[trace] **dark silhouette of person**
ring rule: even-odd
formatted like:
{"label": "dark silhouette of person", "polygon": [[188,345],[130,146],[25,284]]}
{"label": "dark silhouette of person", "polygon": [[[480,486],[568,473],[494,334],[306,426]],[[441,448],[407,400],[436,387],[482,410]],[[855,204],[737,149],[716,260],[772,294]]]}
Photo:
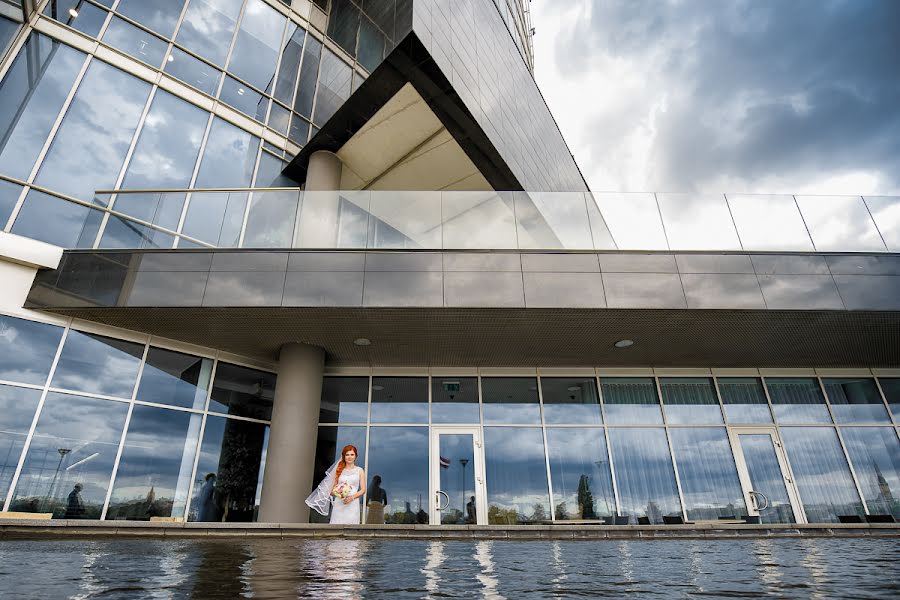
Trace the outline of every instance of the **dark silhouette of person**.
{"label": "dark silhouette of person", "polygon": [[77,519],[84,518],[86,511],[83,500],[80,493],[83,488],[82,484],[77,483],[67,497],[67,503],[65,515],[65,518],[70,519]]}
{"label": "dark silhouette of person", "polygon": [[208,473],[205,478],[205,482],[200,491],[197,500],[199,508],[197,520],[203,522],[219,521],[218,512],[218,507],[216,501],[216,473]]}
{"label": "dark silhouette of person", "polygon": [[374,475],[372,479],[367,494],[367,505],[368,509],[366,519],[366,524],[383,524],[385,521],[384,509],[387,504],[387,495],[385,490],[381,487],[382,479],[379,475]]}
{"label": "dark silhouette of person", "polygon": [[477,520],[475,500],[475,496],[471,496],[469,501],[466,505],[466,523],[471,524],[476,524]]}

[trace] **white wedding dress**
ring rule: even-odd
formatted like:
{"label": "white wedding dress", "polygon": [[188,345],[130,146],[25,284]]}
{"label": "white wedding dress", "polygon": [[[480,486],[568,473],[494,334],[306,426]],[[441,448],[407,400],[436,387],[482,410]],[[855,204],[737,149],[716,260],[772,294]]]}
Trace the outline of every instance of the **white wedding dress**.
{"label": "white wedding dress", "polygon": [[[360,499],[355,499],[346,505],[343,500],[332,496],[332,507],[330,521],[331,524],[360,524]],[[351,469],[346,469],[342,472],[338,482],[348,484],[352,489],[354,494],[358,492],[360,487],[360,474],[361,470],[358,466]]]}

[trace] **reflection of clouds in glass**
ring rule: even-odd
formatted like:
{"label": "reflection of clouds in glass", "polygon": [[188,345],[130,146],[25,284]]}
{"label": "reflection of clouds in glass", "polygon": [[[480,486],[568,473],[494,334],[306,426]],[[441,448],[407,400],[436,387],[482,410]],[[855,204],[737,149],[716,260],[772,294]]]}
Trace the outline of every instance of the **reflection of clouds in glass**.
{"label": "reflection of clouds in glass", "polygon": [[713,519],[719,516],[744,515],[746,510],[735,464],[725,428],[671,428],[669,432],[678,468],[686,508],[690,519]]}
{"label": "reflection of clouds in glass", "polygon": [[649,516],[652,522],[661,522],[661,516],[671,514],[680,514],[681,510],[672,463],[665,432],[662,428],[644,428],[640,429],[609,429],[609,435],[618,486],[621,513],[637,516]]}
{"label": "reflection of clouds in glass", "polygon": [[132,394],[143,351],[141,344],[70,330],[57,365],[51,385],[60,388],[130,398]]}
{"label": "reflection of clouds in glass", "polygon": [[414,513],[423,507],[427,509],[429,445],[427,428],[393,427],[372,427],[370,431],[369,444],[369,454],[367,476],[370,493],[373,479],[376,475],[381,478],[381,487],[386,494],[388,500],[384,515],[406,511],[406,502]]}
{"label": "reflection of clouds in glass", "polygon": [[900,196],[888,197],[866,196],[864,200],[876,224],[881,235],[886,243],[889,250],[893,252],[900,252]]}
{"label": "reflection of clouds in glass", "polygon": [[635,193],[625,194],[593,193],[594,198],[618,248],[622,250],[644,249],[649,250],[667,250],[668,245],[654,194]]}
{"label": "reflection of clouds in glass", "polygon": [[22,383],[41,384],[45,382],[48,373],[62,334],[62,328],[51,325],[0,315],[0,368],[0,379]]}
{"label": "reflection of clouds in glass", "polygon": [[886,251],[884,244],[861,197],[857,196],[796,196],[797,201],[806,223],[810,231],[817,250],[821,252],[828,251]]}
{"label": "reflection of clouds in glass", "polygon": [[674,250],[701,250],[705,249],[728,250],[740,250],[741,247],[728,206],[723,195],[663,194],[656,194],[670,248]]}
{"label": "reflection of clouds in glass", "polygon": [[[488,504],[506,509],[514,509],[520,517],[530,518],[534,516],[549,519],[549,503],[543,439],[541,428],[519,428],[485,427],[484,432],[484,439]],[[536,513],[536,507],[540,507],[543,517]]]}
{"label": "reflection of clouds in glass", "polygon": [[771,250],[812,251],[813,247],[807,230],[793,196],[787,195],[753,195],[727,194],[727,200],[743,246],[744,250]]}

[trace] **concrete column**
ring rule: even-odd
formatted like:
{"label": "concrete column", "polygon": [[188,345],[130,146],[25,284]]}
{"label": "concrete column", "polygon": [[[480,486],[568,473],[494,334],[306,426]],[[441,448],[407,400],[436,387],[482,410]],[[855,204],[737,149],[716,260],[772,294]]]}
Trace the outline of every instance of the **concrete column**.
{"label": "concrete column", "polygon": [[339,214],[340,198],[337,192],[340,188],[342,167],[342,162],[335,154],[327,151],[318,151],[311,154],[308,165],[305,192],[298,217],[299,221],[297,229],[297,246],[305,248],[337,248],[339,235]]}
{"label": "concrete column", "polygon": [[308,191],[332,191],[340,189],[342,166],[342,162],[340,158],[330,151],[321,150],[312,153],[309,158],[305,188]]}
{"label": "concrete column", "polygon": [[319,413],[324,367],[324,351],[320,348],[298,343],[290,343],[281,347],[274,404],[264,476],[259,518],[261,522],[307,523],[310,510],[304,501],[312,489]]}

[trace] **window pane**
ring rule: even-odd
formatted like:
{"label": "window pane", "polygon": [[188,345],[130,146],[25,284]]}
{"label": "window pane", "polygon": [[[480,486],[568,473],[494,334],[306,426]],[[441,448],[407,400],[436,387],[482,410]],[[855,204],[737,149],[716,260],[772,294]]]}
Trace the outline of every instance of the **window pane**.
{"label": "window pane", "polygon": [[520,193],[515,195],[515,210],[519,248],[556,249],[592,249],[593,245],[584,193],[546,193]]}
{"label": "window pane", "polygon": [[128,403],[96,399],[56,393],[49,393],[46,399],[17,484],[11,508],[15,512],[53,513],[53,518],[80,519],[99,519],[109,483],[128,408]]}
{"label": "window pane", "polygon": [[137,405],[131,416],[106,518],[110,520],[149,520],[153,517],[168,517],[183,518],[191,482],[191,474],[198,444],[202,415]]}
{"label": "window pane", "polygon": [[741,519],[748,514],[727,434],[725,428],[670,428],[669,433],[678,469],[688,520],[715,520],[719,518]]}
{"label": "window pane", "polygon": [[[214,193],[204,192],[196,192],[191,195],[190,202],[182,229],[182,233],[204,242],[220,247],[237,247],[248,195],[246,192],[218,192]],[[178,247],[191,247],[182,243]]]}
{"label": "window pane", "polygon": [[[294,110],[308,119],[311,118],[313,101],[318,77],[319,65],[322,48],[322,43],[310,35],[306,41],[303,53],[303,58],[296,95],[294,102]],[[304,137],[301,144],[306,142]]]}
{"label": "window pane", "polygon": [[360,10],[349,0],[332,0],[328,29],[328,36],[350,55],[355,57],[357,34],[360,23]]}
{"label": "window pane", "polygon": [[254,192],[250,204],[243,244],[243,248],[291,248],[297,212],[300,200],[300,193],[296,191],[286,191],[277,191]]}
{"label": "window pane", "polygon": [[857,196],[796,196],[797,201],[818,252],[833,251],[885,251],[886,248],[861,197]]}
{"label": "window pane", "polygon": [[[186,195],[185,193],[154,193],[117,194],[114,209],[123,213],[173,231],[177,229]],[[104,229],[104,240],[110,229],[111,220]],[[138,188],[143,187],[153,187],[136,185],[128,187]]]}
{"label": "window pane", "polygon": [[165,72],[209,95],[215,95],[218,88],[221,72],[213,67],[182,50],[177,47],[173,47],[164,68]]}
{"label": "window pane", "polygon": [[[57,0],[46,4],[43,14],[69,26],[91,37],[97,38],[107,15],[106,11],[96,6],[82,0]],[[74,17],[71,9],[75,9]]]}
{"label": "window pane", "polygon": [[900,378],[880,378],[879,383],[886,399],[891,409],[895,422],[900,423]]}
{"label": "window pane", "polygon": [[272,92],[273,80],[286,18],[261,0],[249,0],[245,8],[227,70],[261,90]]}
{"label": "window pane", "polygon": [[390,192],[376,191],[371,193],[369,208],[370,215],[369,222],[368,247],[387,249],[441,249],[441,221],[440,192]]}
{"label": "window pane", "polygon": [[372,381],[372,398],[371,423],[428,423],[428,397],[427,378],[421,377],[374,377]]}
{"label": "window pane", "polygon": [[268,105],[268,99],[255,90],[231,77],[226,76],[219,96],[221,100],[238,110],[260,122],[265,122]]}
{"label": "window pane", "polygon": [[103,36],[103,41],[111,46],[136,59],[156,68],[160,67],[168,46],[167,42],[117,17],[113,17]]}
{"label": "window pane", "polygon": [[666,194],[656,194],[670,249],[675,250],[740,250],[741,246],[724,195]]}
{"label": "window pane", "polygon": [[537,388],[537,380],[533,378],[491,377],[484,377],[481,381],[483,400],[483,415],[485,424],[540,424],[541,420],[539,398]]}
{"label": "window pane", "polygon": [[[323,480],[327,470],[336,463],[343,446],[352,445],[357,448],[358,452],[357,464],[365,468],[366,462],[366,427],[340,426],[342,427],[319,427],[312,490]],[[329,523],[329,517],[321,515],[314,510],[310,510],[310,523]]]}
{"label": "window pane", "polygon": [[0,84],[0,171],[7,175],[23,180],[27,178],[85,59],[85,54],[33,31]]}
{"label": "window pane", "polygon": [[23,186],[4,180],[0,180],[0,229],[5,229],[5,225],[17,203],[22,190]]}
{"label": "window pane", "polygon": [[320,126],[325,124],[350,95],[351,75],[352,71],[350,66],[345,63],[332,52],[326,48],[323,52],[319,77],[318,90],[315,108],[315,116],[312,121]]}
{"label": "window pane", "polygon": [[184,20],[177,34],[176,40],[190,50],[214,63],[223,65],[226,57],[243,0],[191,0],[185,15]]}
{"label": "window pane", "polygon": [[771,399],[776,420],[780,423],[817,423],[830,424],[832,421],[817,381],[811,378],[766,378],[765,382]]}
{"label": "window pane", "polygon": [[144,0],[120,0],[116,10],[120,13],[166,37],[170,37],[174,32],[175,26],[180,16],[185,0],[155,0],[151,3]]}
{"label": "window pane", "polygon": [[223,362],[219,362],[216,367],[215,379],[209,405],[209,410],[233,415],[266,420],[271,419],[271,415],[276,382],[275,374]]}
{"label": "window pane", "polygon": [[891,423],[879,392],[873,379],[867,378],[830,378],[822,380],[836,423]]}
{"label": "window pane", "polygon": [[619,514],[629,516],[632,524],[638,523],[638,517],[646,517],[650,523],[662,523],[662,516],[681,516],[681,508],[665,431],[661,428],[610,428],[609,435],[621,509]]}
{"label": "window pane", "polygon": [[215,118],[210,131],[195,185],[196,188],[221,188],[225,187],[242,188],[250,185],[260,139],[219,118]]}
{"label": "window pane", "polygon": [[875,514],[890,514],[900,521],[900,439],[894,429],[885,427],[872,428],[846,427],[841,429],[843,438],[870,513]]}
{"label": "window pane", "polygon": [[592,195],[612,236],[618,249],[623,250],[667,250],[668,246],[662,224],[655,196],[651,194],[641,193],[615,194],[609,193],[593,193]]}
{"label": "window pane", "polygon": [[5,501],[8,492],[37,407],[42,394],[41,390],[22,388],[4,385],[0,385],[0,507]]}
{"label": "window pane", "polygon": [[499,525],[528,523],[547,520],[551,518],[542,432],[540,428],[518,428],[484,427],[484,435],[488,513],[488,523]]}
{"label": "window pane", "polygon": [[480,413],[478,397],[478,385],[476,377],[432,376],[432,396],[431,419],[432,423],[455,423],[476,424],[480,423]]}
{"label": "window pane", "polygon": [[795,523],[796,519],[786,485],[786,478],[779,461],[773,438],[769,433],[756,434],[748,433],[739,433],[738,438],[740,447],[747,469],[750,485],[753,489],[761,492],[769,502],[769,505],[758,510],[761,523]]}
{"label": "window pane", "polygon": [[380,63],[384,55],[385,45],[385,37],[381,32],[369,19],[363,18],[360,23],[360,27],[358,45],[358,62],[371,73]]}
{"label": "window pane", "polygon": [[615,515],[615,500],[604,432],[602,428],[547,428],[546,433],[553,491],[556,520],[588,520]]}
{"label": "window pane", "polygon": [[796,479],[808,522],[813,523],[834,523],[839,521],[839,516],[850,515],[863,515],[864,511],[835,431],[833,427],[782,427],[781,433],[792,469]]}
{"label": "window pane", "polygon": [[365,524],[428,524],[427,503],[429,489],[428,474],[429,450],[428,427],[372,427],[369,434],[368,486],[366,499]]}
{"label": "window pane", "polygon": [[652,378],[601,378],[601,389],[607,423],[612,424],[663,424],[655,382]]}
{"label": "window pane", "polygon": [[726,418],[729,424],[739,424],[772,423],[772,417],[769,410],[768,403],[761,381],[757,378],[719,378],[717,381],[723,404]]}
{"label": "window pane", "polygon": [[323,383],[319,423],[368,423],[368,397],[369,377],[323,377]]}
{"label": "window pane", "polygon": [[126,341],[70,329],[64,345],[51,383],[53,387],[131,399],[144,349],[143,344]]}
{"label": "window pane", "polygon": [[541,378],[541,387],[544,409],[544,423],[587,424],[602,424],[602,419],[596,381],[593,377],[563,378],[545,378]]}
{"label": "window pane", "polygon": [[269,432],[268,425],[207,415],[196,475],[193,485],[189,521],[216,522],[250,522],[256,520],[259,504],[259,484],[264,468]]}
{"label": "window pane", "polygon": [[174,242],[174,236],[121,217],[111,215],[105,228],[104,233],[99,243],[99,248],[171,248]]}
{"label": "window pane", "polygon": [[92,61],[53,141],[36,179],[36,183],[82,200],[92,200],[94,190],[113,188],[150,91],[150,85],[101,61]]}
{"label": "window pane", "polygon": [[782,250],[787,251],[813,251],[814,249],[807,230],[793,196],[789,195],[734,195],[728,194],[727,199],[744,249],[764,251]]}
{"label": "window pane", "polygon": [[864,200],[890,252],[900,252],[900,196],[886,197],[865,196]]}
{"label": "window pane", "polygon": [[13,233],[66,248],[89,248],[93,247],[103,214],[84,205],[72,202],[32,189],[28,193],[12,227]]}
{"label": "window pane", "polygon": [[450,249],[492,249],[517,248],[517,239],[513,192],[443,192],[441,196],[443,247]]}
{"label": "window pane", "polygon": [[[208,113],[162,90],[158,90],[155,96],[126,172],[122,187],[128,189],[145,189],[188,188],[208,119]],[[116,209],[121,210],[119,203],[118,198]]]}
{"label": "window pane", "polygon": [[62,327],[0,315],[0,379],[15,382],[41,385],[45,383],[63,331]]}
{"label": "window pane", "polygon": [[289,22],[284,46],[281,52],[280,65],[274,95],[275,99],[288,106],[292,105],[293,97],[297,80],[306,30],[293,22]]}
{"label": "window pane", "polygon": [[660,378],[660,384],[667,423],[672,424],[717,424],[723,422],[721,411],[711,379],[705,378]]}
{"label": "window pane", "polygon": [[213,360],[164,349],[151,347],[148,352],[136,398],[141,401],[157,403],[202,410],[205,406]]}

